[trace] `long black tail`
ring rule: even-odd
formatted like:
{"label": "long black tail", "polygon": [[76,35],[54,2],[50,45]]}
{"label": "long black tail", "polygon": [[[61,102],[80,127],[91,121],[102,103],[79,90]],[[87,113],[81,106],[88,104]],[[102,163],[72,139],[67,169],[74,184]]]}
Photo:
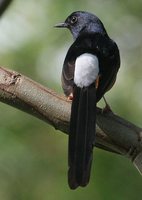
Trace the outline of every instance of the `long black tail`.
{"label": "long black tail", "polygon": [[84,88],[80,88],[76,86],[74,88],[73,100],[72,104],[71,113],[70,125],[69,144],[69,164],[68,179],[69,185],[71,189],[75,189],[79,186],[86,186],[89,182],[93,150],[93,146],[95,130],[96,114],[96,89],[94,85],[92,85]]}

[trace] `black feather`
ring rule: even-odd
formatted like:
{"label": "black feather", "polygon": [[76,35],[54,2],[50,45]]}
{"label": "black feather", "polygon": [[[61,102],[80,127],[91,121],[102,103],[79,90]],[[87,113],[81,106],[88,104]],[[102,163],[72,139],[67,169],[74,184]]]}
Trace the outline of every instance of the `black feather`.
{"label": "black feather", "polygon": [[91,86],[83,88],[74,87],[74,98],[72,104],[71,115],[70,124],[69,145],[69,168],[68,179],[69,185],[71,189],[74,189],[79,186],[86,186],[89,181],[92,159],[92,155],[93,145],[95,133],[96,110],[96,89],[94,84],[91,85]]}
{"label": "black feather", "polygon": [[62,85],[64,92],[67,96],[73,91],[74,79],[75,61],[77,57],[84,53],[90,53],[98,57],[99,63],[99,67],[100,71],[99,73],[100,77],[99,84],[97,91],[97,102],[101,99],[104,94],[112,87],[115,81],[120,65],[120,59],[119,50],[115,42],[108,37],[109,36],[103,36],[102,34],[98,33],[92,33],[88,34],[81,34],[74,42],[69,49],[66,56],[63,67],[62,74]]}
{"label": "black feather", "polygon": [[[103,24],[96,15],[87,12],[77,11],[68,16],[64,23],[59,24],[58,27],[68,28],[71,32],[75,40],[71,46],[68,51],[63,65],[62,76],[62,85],[65,95],[70,96],[73,92],[73,99],[71,111],[70,127],[69,142],[69,165],[68,180],[70,188],[74,189],[80,186],[85,186],[89,182],[91,166],[92,158],[92,153],[94,141],[95,133],[96,111],[96,104],[102,97],[113,85],[116,79],[117,73],[119,69],[120,65],[120,59],[119,50],[116,43],[112,40],[110,38],[107,33]],[[95,85],[93,84],[87,87],[79,88],[75,85],[74,80],[74,74],[76,66],[76,58],[85,53],[89,53],[97,56],[99,63],[99,83],[96,91]]]}

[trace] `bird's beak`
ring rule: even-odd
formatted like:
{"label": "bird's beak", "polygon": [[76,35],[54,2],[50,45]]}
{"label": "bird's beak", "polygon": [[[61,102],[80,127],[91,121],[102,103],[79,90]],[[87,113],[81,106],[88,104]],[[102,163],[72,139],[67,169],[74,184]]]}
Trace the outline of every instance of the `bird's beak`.
{"label": "bird's beak", "polygon": [[53,27],[58,28],[68,28],[68,27],[67,23],[64,22],[62,23],[57,24]]}

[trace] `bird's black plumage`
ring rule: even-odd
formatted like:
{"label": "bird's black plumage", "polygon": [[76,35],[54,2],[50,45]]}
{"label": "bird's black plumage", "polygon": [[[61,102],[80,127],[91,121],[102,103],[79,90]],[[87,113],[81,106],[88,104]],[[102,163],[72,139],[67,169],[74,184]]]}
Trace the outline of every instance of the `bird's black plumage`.
{"label": "bird's black plumage", "polygon": [[[120,66],[120,59],[118,47],[114,41],[110,39],[101,21],[96,16],[92,14],[87,12],[78,11],[73,13],[66,19],[64,23],[57,25],[57,27],[64,27],[69,28],[74,38],[74,42],[69,49],[66,56],[63,67],[62,74],[62,85],[64,92],[67,96],[73,95],[70,123],[69,142],[69,165],[68,180],[70,188],[73,189],[77,188],[79,186],[86,186],[89,182],[91,166],[92,158],[93,145],[95,138],[96,107],[96,103],[100,100],[105,93],[107,91],[112,87],[115,81],[118,70]],[[74,76],[76,59],[82,54],[87,53],[97,56],[99,63],[99,68],[98,81],[96,80],[92,83],[86,87],[80,87],[75,84],[74,80]]]}

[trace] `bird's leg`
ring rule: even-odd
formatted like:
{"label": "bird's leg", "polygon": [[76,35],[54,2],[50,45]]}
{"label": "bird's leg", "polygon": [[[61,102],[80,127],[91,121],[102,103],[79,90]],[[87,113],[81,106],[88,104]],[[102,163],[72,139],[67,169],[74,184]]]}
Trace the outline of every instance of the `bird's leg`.
{"label": "bird's leg", "polygon": [[103,95],[103,99],[105,103],[105,106],[102,111],[103,113],[106,112],[112,112],[112,110],[108,103],[107,102],[105,97]]}
{"label": "bird's leg", "polygon": [[[104,96],[103,97],[105,104],[105,106],[102,110],[103,114],[105,112],[112,112],[111,108],[107,102]],[[96,89],[98,89],[100,77],[100,76],[99,74],[96,80],[95,85]]]}
{"label": "bird's leg", "polygon": [[73,93],[69,93],[71,94],[67,97],[67,100],[72,101],[73,99]]}

